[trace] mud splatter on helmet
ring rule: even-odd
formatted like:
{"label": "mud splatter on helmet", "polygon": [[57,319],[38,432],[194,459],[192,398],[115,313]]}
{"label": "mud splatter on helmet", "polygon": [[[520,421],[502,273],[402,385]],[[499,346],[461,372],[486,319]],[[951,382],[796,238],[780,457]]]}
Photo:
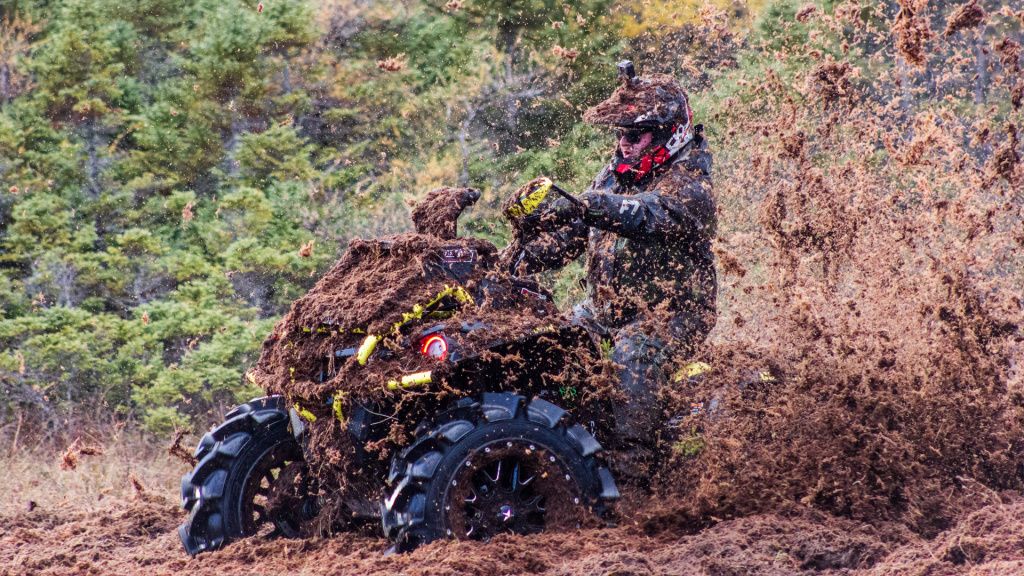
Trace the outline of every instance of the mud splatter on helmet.
{"label": "mud splatter on helmet", "polygon": [[696,132],[693,120],[693,114],[685,91],[673,77],[663,74],[636,76],[632,62],[624,61],[618,64],[621,84],[608,99],[588,109],[582,118],[590,124],[629,129],[648,129],[659,135],[661,142],[641,158],[633,162],[627,162],[619,156],[612,166],[617,177],[626,183],[637,183],[647,178],[669,162],[681,149],[694,140]]}
{"label": "mud splatter on helmet", "polygon": [[656,129],[692,123],[692,114],[686,92],[672,76],[659,74],[636,77],[632,62],[624,61],[619,66],[621,84],[608,99],[588,109],[583,116],[584,121],[593,124],[624,128],[647,128]]}

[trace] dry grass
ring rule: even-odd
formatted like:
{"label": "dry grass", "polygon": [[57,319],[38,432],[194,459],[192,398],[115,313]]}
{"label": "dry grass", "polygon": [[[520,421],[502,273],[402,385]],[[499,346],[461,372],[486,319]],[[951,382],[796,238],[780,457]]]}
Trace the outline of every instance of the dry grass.
{"label": "dry grass", "polygon": [[132,478],[147,492],[172,497],[177,493],[181,475],[187,471],[187,465],[168,454],[163,443],[134,434],[123,433],[102,441],[92,438],[82,438],[83,444],[102,448],[102,455],[80,454],[75,469],[61,469],[66,447],[22,444],[13,454],[8,446],[0,457],[0,467],[4,472],[7,484],[13,487],[13,497],[0,500],[0,516],[23,512],[34,506],[46,509],[54,509],[72,505],[76,510],[93,511],[105,506],[110,500],[130,497],[138,490],[133,485]]}

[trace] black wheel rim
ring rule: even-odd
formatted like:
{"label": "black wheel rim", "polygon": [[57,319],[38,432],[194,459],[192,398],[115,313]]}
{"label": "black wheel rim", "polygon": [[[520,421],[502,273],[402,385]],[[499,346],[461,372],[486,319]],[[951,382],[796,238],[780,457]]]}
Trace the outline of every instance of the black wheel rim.
{"label": "black wheel rim", "polygon": [[242,497],[239,503],[242,531],[245,536],[259,535],[269,538],[281,536],[288,537],[301,537],[301,527],[303,522],[313,517],[317,512],[314,499],[307,496],[296,506],[283,506],[278,495],[282,490],[294,489],[290,484],[296,480],[294,475],[284,473],[293,466],[301,466],[302,462],[296,453],[295,447],[286,444],[276,446],[267,451],[250,471],[245,481]]}
{"label": "black wheel rim", "polygon": [[526,535],[542,532],[547,526],[549,502],[554,499],[573,500],[574,485],[557,458],[548,450],[535,444],[501,441],[477,450],[462,462],[449,487],[446,502],[449,534],[461,539],[486,540],[503,533]]}

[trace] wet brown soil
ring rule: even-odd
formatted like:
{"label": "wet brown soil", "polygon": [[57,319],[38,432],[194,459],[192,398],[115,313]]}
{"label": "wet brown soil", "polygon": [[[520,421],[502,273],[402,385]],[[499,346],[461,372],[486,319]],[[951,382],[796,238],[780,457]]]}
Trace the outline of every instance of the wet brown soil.
{"label": "wet brown soil", "polygon": [[961,30],[972,28],[981,24],[985,21],[987,14],[978,4],[978,0],[970,0],[955,9],[949,17],[946,27],[944,31],[944,36],[949,36]]}
{"label": "wet brown soil", "polygon": [[678,85],[670,75],[652,74],[637,79],[634,83],[622,85],[614,91],[611,97],[586,111],[584,120],[597,125],[620,126],[631,126],[643,110],[658,110],[659,114],[668,114],[661,109],[664,105],[662,94],[670,94],[674,97],[679,91]]}
{"label": "wet brown soil", "polygon": [[113,501],[105,508],[89,513],[69,506],[51,510],[41,508],[0,518],[0,576],[32,574],[43,576],[128,574],[217,576],[239,574],[352,575],[404,574],[419,575],[535,574],[540,575],[801,575],[1016,574],[1024,567],[1024,499],[1014,496],[1001,500],[998,496],[929,542],[894,527],[877,527],[804,509],[762,514],[718,522],[700,531],[679,526],[652,531],[641,519],[620,527],[526,537],[500,537],[489,543],[449,541],[430,544],[409,554],[384,557],[385,540],[345,533],[326,539],[260,541],[251,538],[193,559],[182,553],[174,530],[183,517],[174,503],[160,497],[138,495],[133,499]]}
{"label": "wet brown soil", "polygon": [[933,35],[926,16],[927,0],[899,0],[900,10],[893,23],[893,31],[895,38],[895,46],[898,52],[911,64],[918,66],[924,65],[926,58],[926,44]]}

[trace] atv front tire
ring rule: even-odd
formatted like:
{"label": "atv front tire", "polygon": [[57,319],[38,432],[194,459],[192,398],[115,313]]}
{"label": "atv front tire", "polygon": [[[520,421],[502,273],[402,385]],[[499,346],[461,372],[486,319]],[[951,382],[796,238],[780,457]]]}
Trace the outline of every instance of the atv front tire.
{"label": "atv front tire", "polygon": [[430,423],[419,428],[415,442],[393,459],[388,481],[392,489],[381,505],[384,533],[395,542],[397,551],[406,551],[439,538],[487,540],[500,533],[529,534],[551,529],[574,528],[595,513],[600,515],[619,494],[610,472],[599,464],[596,456],[602,448],[595,438],[581,426],[568,421],[565,410],[538,397],[528,402],[521,396],[509,393],[486,393],[477,399],[464,399]]}
{"label": "atv front tire", "polygon": [[283,511],[270,509],[271,492],[278,478],[287,470],[287,482],[294,481],[294,467],[303,465],[302,449],[289,428],[289,416],[283,396],[269,396],[238,406],[228,413],[225,422],[202,437],[195,453],[198,463],[192,471],[183,476],[181,486],[182,507],[190,512],[187,520],[178,530],[181,541],[189,555],[219,548],[231,541],[256,534],[298,536],[300,522],[314,513],[312,500]]}

